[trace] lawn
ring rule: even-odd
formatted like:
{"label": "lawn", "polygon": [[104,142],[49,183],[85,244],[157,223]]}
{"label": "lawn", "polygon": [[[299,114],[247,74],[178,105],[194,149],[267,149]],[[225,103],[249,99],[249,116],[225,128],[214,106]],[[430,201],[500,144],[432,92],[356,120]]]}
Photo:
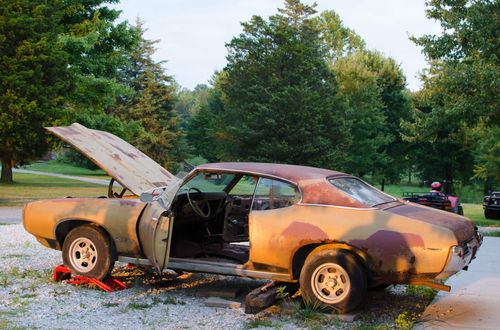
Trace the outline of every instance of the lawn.
{"label": "lawn", "polygon": [[67,164],[52,160],[47,162],[37,162],[23,167],[23,169],[45,172],[63,174],[68,175],[88,177],[103,179],[109,179],[109,176],[103,171],[101,169],[93,170],[88,169]]}
{"label": "lawn", "polygon": [[63,198],[68,196],[77,197],[95,197],[107,194],[107,187],[79,181],[41,175],[18,173],[14,173],[14,184],[8,184],[0,183],[0,206],[22,206],[24,203],[40,199],[55,198]]}
{"label": "lawn", "polygon": [[[406,185],[403,184],[399,185],[386,185],[384,191],[386,193],[395,197],[402,198],[403,196],[403,192],[411,192],[422,193],[429,192],[429,188],[425,187],[421,187],[414,185]],[[378,189],[380,189],[380,188],[379,184],[378,186],[374,186]]]}
{"label": "lawn", "polygon": [[500,227],[500,220],[490,220],[485,218],[484,216],[484,212],[483,208],[481,204],[477,204],[463,203],[464,215],[465,216],[473,221],[476,225],[481,226]]}

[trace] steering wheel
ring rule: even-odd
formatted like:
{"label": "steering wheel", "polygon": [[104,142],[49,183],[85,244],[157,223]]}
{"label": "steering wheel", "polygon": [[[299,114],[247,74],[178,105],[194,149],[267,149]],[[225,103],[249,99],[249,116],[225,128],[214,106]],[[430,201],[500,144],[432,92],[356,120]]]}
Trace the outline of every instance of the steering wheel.
{"label": "steering wheel", "polygon": [[[211,208],[209,202],[204,199],[203,198],[203,193],[197,188],[192,187],[187,190],[187,194],[186,195],[189,203],[193,211],[198,215],[203,218],[209,218],[211,213]],[[191,194],[192,190],[196,192],[202,198],[198,201],[196,201]],[[206,212],[202,211],[206,208]]]}

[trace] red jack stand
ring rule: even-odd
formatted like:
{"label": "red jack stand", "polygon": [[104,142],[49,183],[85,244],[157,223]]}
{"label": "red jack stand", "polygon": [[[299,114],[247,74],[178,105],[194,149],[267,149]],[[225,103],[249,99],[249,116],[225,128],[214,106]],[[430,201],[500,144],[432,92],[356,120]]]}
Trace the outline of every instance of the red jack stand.
{"label": "red jack stand", "polygon": [[94,284],[103,290],[107,292],[112,292],[122,290],[128,288],[125,284],[117,279],[112,277],[110,277],[102,281],[96,279],[83,276],[76,275],[72,277],[71,275],[71,271],[63,265],[55,266],[54,273],[54,281],[60,281],[67,280],[68,284],[76,285],[87,284]]}

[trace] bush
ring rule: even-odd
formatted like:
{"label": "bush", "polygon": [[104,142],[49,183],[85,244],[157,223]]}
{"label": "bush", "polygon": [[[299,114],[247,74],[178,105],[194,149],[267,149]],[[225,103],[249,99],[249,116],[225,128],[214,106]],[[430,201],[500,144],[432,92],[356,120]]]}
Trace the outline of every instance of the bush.
{"label": "bush", "polygon": [[478,204],[482,203],[484,195],[482,186],[478,185],[479,184],[461,185],[457,184],[455,187],[455,192],[456,194],[459,198],[462,203],[473,203]]}

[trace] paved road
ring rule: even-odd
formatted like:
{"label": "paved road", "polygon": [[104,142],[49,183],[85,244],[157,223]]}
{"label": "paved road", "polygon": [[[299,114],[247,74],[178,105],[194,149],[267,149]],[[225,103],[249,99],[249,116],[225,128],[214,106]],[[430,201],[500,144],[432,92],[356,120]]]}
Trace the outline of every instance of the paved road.
{"label": "paved road", "polygon": [[22,212],[22,208],[20,207],[0,207],[0,224],[14,224],[19,223],[21,222]]}
{"label": "paved road", "polygon": [[[36,171],[21,169],[13,169],[14,172],[41,175],[56,177],[81,181],[100,185],[106,185],[106,187],[109,183],[109,180],[93,178],[76,176],[62,174],[46,172]],[[115,185],[119,186],[119,184],[115,182]]]}
{"label": "paved road", "polygon": [[468,271],[463,271],[447,280],[446,284],[451,285],[452,289],[450,293],[440,292],[424,312],[421,321],[414,329],[500,329],[500,238],[492,237],[485,237],[476,259],[472,261]]}
{"label": "paved road", "polygon": [[[101,185],[109,186],[109,180],[76,176],[60,174],[56,173],[44,172],[21,169],[13,169],[14,172],[41,175],[56,177],[81,181]],[[0,207],[0,223],[7,224],[13,224],[21,222],[22,212],[22,207]],[[117,184],[115,181],[114,186],[121,187],[118,182]]]}

